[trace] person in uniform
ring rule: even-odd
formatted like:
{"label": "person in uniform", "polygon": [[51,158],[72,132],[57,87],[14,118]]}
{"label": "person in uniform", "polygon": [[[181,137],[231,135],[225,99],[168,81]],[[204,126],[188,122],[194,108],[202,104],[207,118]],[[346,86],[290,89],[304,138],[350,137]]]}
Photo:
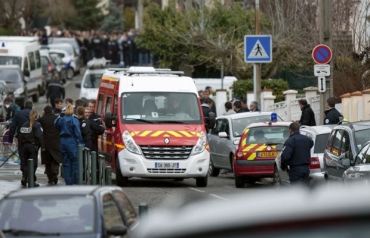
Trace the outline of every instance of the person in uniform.
{"label": "person in uniform", "polygon": [[89,108],[91,113],[89,117],[90,122],[92,130],[91,136],[92,146],[92,151],[95,151],[97,154],[98,152],[98,136],[103,134],[105,130],[102,123],[100,119],[100,115],[96,114],[94,110],[95,108],[95,102],[94,100],[90,100],[88,104],[88,108]]}
{"label": "person in uniform", "polygon": [[84,107],[80,106],[77,109],[77,116],[79,119],[80,125],[81,135],[85,144],[85,147],[90,149],[91,151],[92,147],[91,136],[91,132],[92,130],[90,120],[89,122],[88,117],[86,117],[85,111],[89,111],[88,107],[86,110]]}
{"label": "person in uniform", "polygon": [[85,146],[81,135],[80,126],[78,119],[73,116],[73,105],[67,105],[64,117],[58,117],[54,122],[54,127],[59,130],[60,138],[60,147],[62,156],[63,164],[63,173],[66,185],[78,185],[78,162],[77,151],[78,145]]}
{"label": "person in uniform", "polygon": [[45,146],[45,151],[41,151],[41,160],[42,164],[45,164],[45,173],[48,178],[48,185],[56,185],[58,181],[58,178],[60,163],[62,163],[62,156],[60,150],[60,139],[59,132],[54,126],[54,121],[59,117],[53,113],[50,105],[46,105],[44,109],[44,115],[38,119],[39,124],[40,123],[43,130],[43,134]]}
{"label": "person in uniform", "polygon": [[[29,114],[29,121],[25,122],[20,129],[20,131],[18,143],[22,144],[24,160],[28,161],[28,159],[33,159],[34,163],[34,173],[35,173],[38,166],[38,150],[40,146],[43,152],[45,151],[45,147],[44,143],[43,134],[41,127],[41,125],[37,120],[39,116],[37,110],[31,110]],[[26,186],[28,175],[28,165],[26,162],[24,165],[24,173],[21,182],[22,186]],[[34,184],[35,188],[39,186],[36,182],[36,175],[34,174],[35,183]]]}
{"label": "person in uniform", "polygon": [[287,166],[289,166],[289,178],[291,184],[304,183],[308,184],[308,180],[310,171],[309,169],[311,154],[311,149],[314,144],[311,138],[308,137],[299,133],[300,126],[298,122],[294,122],[290,124],[289,129],[290,137],[286,140],[281,156],[281,168],[283,171],[287,170]]}
{"label": "person in uniform", "polygon": [[335,108],[335,98],[333,97],[329,97],[327,100],[327,110],[324,112],[326,116],[325,117],[324,121],[324,125],[329,124],[338,124],[340,121],[340,117],[343,117],[339,111]]}
{"label": "person in uniform", "polygon": [[312,109],[309,104],[308,104],[306,99],[300,99],[299,101],[299,105],[301,109],[302,113],[299,122],[301,126],[303,125],[312,126],[316,126],[315,115]]}
{"label": "person in uniform", "polygon": [[53,108],[54,108],[54,100],[58,98],[60,99],[64,99],[65,95],[65,89],[63,85],[59,80],[59,76],[56,74],[53,79],[54,80],[50,81],[48,85],[46,99],[46,101],[47,103],[50,98],[50,103]]}

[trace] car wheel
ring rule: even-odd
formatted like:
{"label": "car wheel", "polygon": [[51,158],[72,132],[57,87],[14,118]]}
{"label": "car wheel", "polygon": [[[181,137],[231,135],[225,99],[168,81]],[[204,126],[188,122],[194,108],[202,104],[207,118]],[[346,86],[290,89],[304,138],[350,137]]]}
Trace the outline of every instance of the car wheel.
{"label": "car wheel", "polygon": [[249,184],[250,185],[255,184],[256,183],[256,179],[254,178],[247,178],[246,180],[245,178],[245,183]]}
{"label": "car wheel", "polygon": [[117,156],[116,157],[116,182],[117,186],[118,186],[122,187],[127,186],[128,182],[128,177],[124,177],[121,172],[120,167],[119,160]]}
{"label": "car wheel", "polygon": [[212,159],[210,159],[209,170],[209,175],[213,177],[217,177],[219,175],[220,171],[220,170],[219,168],[215,168],[213,164]]}
{"label": "car wheel", "polygon": [[174,181],[183,181],[185,179],[183,178],[175,178]]}
{"label": "car wheel", "polygon": [[277,167],[275,165],[274,172],[273,183],[276,188],[280,188],[282,184],[281,185],[281,180],[279,175]]}
{"label": "car wheel", "polygon": [[245,184],[245,181],[243,177],[239,177],[235,175],[234,176],[235,184],[236,188],[244,188]]}
{"label": "car wheel", "polygon": [[35,103],[37,103],[39,99],[40,94],[39,90],[41,89],[37,89],[36,93],[33,95],[32,96],[32,101]]}
{"label": "car wheel", "polygon": [[73,68],[68,68],[67,71],[67,79],[72,79],[74,75],[74,71]]}
{"label": "car wheel", "polygon": [[208,174],[207,176],[199,178],[196,178],[196,186],[199,187],[207,187],[208,183]]}

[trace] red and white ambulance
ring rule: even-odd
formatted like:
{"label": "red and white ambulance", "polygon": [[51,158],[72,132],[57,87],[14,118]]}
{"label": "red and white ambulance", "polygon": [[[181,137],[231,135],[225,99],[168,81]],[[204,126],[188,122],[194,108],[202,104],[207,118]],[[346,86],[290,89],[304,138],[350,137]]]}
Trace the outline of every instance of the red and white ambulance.
{"label": "red and white ambulance", "polygon": [[103,75],[99,89],[96,107],[96,111],[105,123],[106,129],[99,142],[100,149],[99,153],[104,155],[107,163],[111,165],[116,174],[117,185],[125,187],[130,177],[153,178],[169,178],[181,181],[186,178],[195,178],[197,186],[203,187],[207,186],[210,155],[207,137],[207,132],[196,87],[192,78],[183,76],[183,72],[164,69],[155,69],[151,67],[131,67],[127,69],[108,69]]}

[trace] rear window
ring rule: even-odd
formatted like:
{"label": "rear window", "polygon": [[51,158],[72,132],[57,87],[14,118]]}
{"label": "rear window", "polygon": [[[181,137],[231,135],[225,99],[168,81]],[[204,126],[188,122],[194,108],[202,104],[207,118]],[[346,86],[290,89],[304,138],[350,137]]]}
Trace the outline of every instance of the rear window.
{"label": "rear window", "polygon": [[[247,117],[243,118],[233,119],[232,121],[233,133],[234,137],[240,137],[242,134],[245,128],[251,124],[252,123],[262,122],[266,122],[271,120],[271,116],[269,115],[261,115],[259,116]],[[278,116],[278,121],[282,121],[283,120],[279,117]]]}
{"label": "rear window", "polygon": [[89,74],[85,76],[83,87],[86,88],[99,88],[100,84],[103,74]]}
{"label": "rear window", "polygon": [[324,153],[329,136],[330,133],[326,133],[328,134],[321,134],[316,136],[314,144],[314,153]]}
{"label": "rear window", "polygon": [[247,135],[246,142],[248,144],[277,144],[284,143],[287,138],[288,140],[289,134],[289,127],[285,126],[277,126],[269,127],[265,126],[267,127],[256,127],[250,128]]}

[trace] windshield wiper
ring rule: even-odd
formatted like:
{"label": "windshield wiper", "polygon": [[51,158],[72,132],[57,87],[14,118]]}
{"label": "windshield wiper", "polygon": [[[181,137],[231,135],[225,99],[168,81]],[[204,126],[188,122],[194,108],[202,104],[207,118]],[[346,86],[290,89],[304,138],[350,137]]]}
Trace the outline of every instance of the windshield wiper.
{"label": "windshield wiper", "polygon": [[169,120],[167,121],[155,121],[158,123],[168,123],[171,124],[169,123],[176,124],[185,124],[185,122],[179,121],[173,121]]}
{"label": "windshield wiper", "polygon": [[41,232],[33,230],[28,230],[10,229],[5,229],[7,230],[2,230],[3,233],[10,233],[16,236],[21,235],[30,235],[47,236],[58,236],[62,235],[59,233],[55,233]]}
{"label": "windshield wiper", "polygon": [[131,118],[124,118],[124,120],[134,120],[143,122],[150,123],[154,124],[158,122],[150,121],[145,119]]}

